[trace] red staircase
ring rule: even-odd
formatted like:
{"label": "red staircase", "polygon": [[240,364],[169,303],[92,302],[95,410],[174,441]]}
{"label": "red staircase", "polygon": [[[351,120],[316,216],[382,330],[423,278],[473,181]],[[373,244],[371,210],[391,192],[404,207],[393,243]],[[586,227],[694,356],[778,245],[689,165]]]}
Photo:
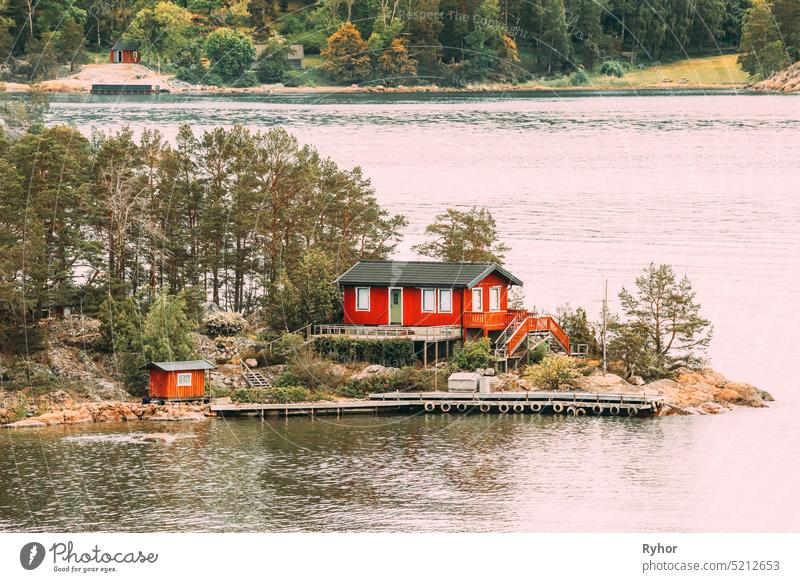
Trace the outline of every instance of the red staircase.
{"label": "red staircase", "polygon": [[509,316],[510,320],[507,327],[496,342],[496,356],[503,358],[510,357],[525,341],[529,334],[534,334],[543,341],[549,341],[552,347],[563,350],[567,355],[571,354],[569,337],[551,316],[541,316],[522,310],[510,311]]}

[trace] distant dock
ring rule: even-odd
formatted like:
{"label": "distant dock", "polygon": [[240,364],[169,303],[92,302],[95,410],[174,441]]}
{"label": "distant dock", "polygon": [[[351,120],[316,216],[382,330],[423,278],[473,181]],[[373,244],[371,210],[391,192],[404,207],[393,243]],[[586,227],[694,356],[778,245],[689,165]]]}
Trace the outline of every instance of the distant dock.
{"label": "distant dock", "polygon": [[169,90],[163,89],[158,85],[144,84],[93,84],[91,90],[91,94],[112,95],[131,94],[140,95],[157,94],[167,92]]}
{"label": "distant dock", "polygon": [[212,402],[210,410],[221,416],[240,415],[279,416],[302,415],[309,416],[354,413],[389,414],[438,413],[551,414],[577,416],[589,415],[602,416],[622,416],[631,417],[653,415],[659,410],[664,397],[641,394],[608,394],[571,391],[528,392],[464,393],[452,392],[393,392],[372,394],[364,400],[258,404],[251,403]]}

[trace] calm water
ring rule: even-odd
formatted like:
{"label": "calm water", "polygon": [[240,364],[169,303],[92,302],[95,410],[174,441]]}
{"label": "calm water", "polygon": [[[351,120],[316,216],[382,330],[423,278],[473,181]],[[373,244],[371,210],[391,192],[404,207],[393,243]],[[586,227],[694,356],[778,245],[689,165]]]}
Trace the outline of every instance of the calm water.
{"label": "calm water", "polygon": [[53,106],[50,121],[109,130],[125,122],[137,130],[154,126],[172,138],[179,123],[192,123],[196,128],[243,123],[255,128],[281,125],[342,165],[362,165],[386,208],[408,215],[411,225],[398,255],[406,258],[435,213],[452,206],[484,205],[492,209],[502,236],[512,248],[506,263],[524,281],[528,304],[546,310],[566,301],[598,313],[604,274],[612,295],[650,261],[669,262],[693,280],[705,313],[716,324],[710,363],[730,377],[769,389],[779,400],[770,410],[745,410],[723,416],[638,420],[469,417],[353,418],[338,422],[292,420],[288,422],[231,421],[167,428],[191,436],[168,445],[145,444],[123,437],[131,427],[90,427],[0,434],[0,529],[217,530],[623,530],[799,531],[800,403],[796,357],[800,340],[797,303],[800,298],[800,97],[733,95],[570,96],[497,94],[477,96],[348,96],[153,98],[135,100],[63,98]]}

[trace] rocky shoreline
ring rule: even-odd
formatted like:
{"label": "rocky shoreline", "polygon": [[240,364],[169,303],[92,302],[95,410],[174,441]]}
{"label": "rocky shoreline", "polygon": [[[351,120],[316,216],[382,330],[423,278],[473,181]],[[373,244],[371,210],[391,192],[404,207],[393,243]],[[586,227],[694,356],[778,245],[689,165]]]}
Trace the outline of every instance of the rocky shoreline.
{"label": "rocky shoreline", "polygon": [[749,85],[747,88],[755,91],[781,93],[793,93],[800,92],[800,61],[782,71],[765,80]]}
{"label": "rocky shoreline", "polygon": [[674,373],[675,379],[660,379],[649,383],[633,384],[614,374],[606,374],[592,375],[576,379],[571,382],[574,387],[589,392],[644,394],[654,396],[664,396],[663,405],[658,416],[700,414],[700,415],[724,413],[740,407],[764,408],[774,399],[770,393],[749,384],[729,381],[721,374],[711,369],[693,370],[682,368]]}
{"label": "rocky shoreline", "polygon": [[[724,376],[710,369],[697,370],[681,369],[675,372],[675,380],[663,379],[641,384],[631,383],[614,374],[594,374],[574,379],[563,388],[588,392],[659,395],[664,397],[663,405],[658,416],[724,413],[740,407],[763,408],[774,399],[770,394],[749,384],[728,381]],[[109,422],[162,421],[202,421],[215,416],[207,403],[168,403],[163,405],[116,401],[88,402],[76,402],[65,392],[57,391],[51,395],[40,398],[39,406],[49,410],[41,414],[13,422],[3,423],[3,412],[8,411],[6,407],[0,408],[0,423],[5,428],[41,428],[49,426]],[[514,374],[504,374],[496,377],[493,391],[532,390],[524,381]]]}
{"label": "rocky shoreline", "polygon": [[159,421],[203,421],[212,416],[209,405],[201,403],[170,403],[163,405],[116,401],[92,402],[76,403],[62,393],[55,395],[62,399],[62,403],[53,406],[51,410],[42,414],[2,425],[5,428],[41,428],[49,426],[112,422]]}

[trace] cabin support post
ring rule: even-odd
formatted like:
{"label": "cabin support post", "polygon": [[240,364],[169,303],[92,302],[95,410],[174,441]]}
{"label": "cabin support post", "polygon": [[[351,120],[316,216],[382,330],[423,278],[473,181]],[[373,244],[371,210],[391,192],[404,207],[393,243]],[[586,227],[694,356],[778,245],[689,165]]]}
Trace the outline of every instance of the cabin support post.
{"label": "cabin support post", "polygon": [[428,344],[427,340],[422,344],[424,345],[423,352],[423,367],[427,369],[427,356]]}
{"label": "cabin support post", "polygon": [[435,344],[435,359],[434,363],[435,365],[438,364],[439,356],[439,341],[436,341]]}

